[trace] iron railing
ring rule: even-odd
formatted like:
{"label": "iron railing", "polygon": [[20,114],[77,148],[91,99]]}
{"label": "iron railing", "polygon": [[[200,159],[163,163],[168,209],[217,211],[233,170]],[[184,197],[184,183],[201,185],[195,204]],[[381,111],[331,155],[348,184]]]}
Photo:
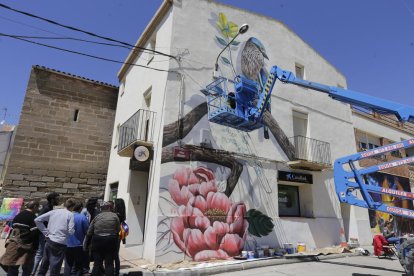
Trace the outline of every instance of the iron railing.
{"label": "iron railing", "polygon": [[156,113],[148,110],[140,109],[125,122],[125,123],[121,125],[119,130],[118,153],[136,141],[140,141],[146,143],[153,143],[153,139],[154,129],[155,123]]}
{"label": "iron railing", "polygon": [[326,142],[317,140],[302,136],[295,136],[290,139],[293,144],[295,148],[295,159],[299,160],[303,160],[316,163],[331,165],[331,159],[330,144]]}

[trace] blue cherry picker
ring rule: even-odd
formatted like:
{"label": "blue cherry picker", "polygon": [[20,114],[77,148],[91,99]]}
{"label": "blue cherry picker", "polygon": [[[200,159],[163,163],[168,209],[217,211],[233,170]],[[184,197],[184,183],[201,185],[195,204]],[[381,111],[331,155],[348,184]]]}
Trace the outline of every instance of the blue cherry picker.
{"label": "blue cherry picker", "polygon": [[[368,109],[381,114],[394,114],[402,122],[414,122],[414,108],[412,107],[381,99],[354,91],[312,82],[298,78],[291,71],[286,71],[273,65],[263,85],[257,83],[240,75],[236,77],[233,82],[223,77],[216,77],[202,92],[207,96],[208,114],[209,121],[248,132],[263,127],[263,115],[268,106],[273,88],[277,80],[283,83],[292,84],[328,94],[333,99]],[[386,203],[374,201],[370,193],[384,194],[403,199],[414,200],[414,193],[369,185],[364,179],[364,175],[383,170],[414,163],[414,157],[408,157],[395,161],[388,162],[370,167],[358,168],[355,163],[361,159],[370,158],[401,149],[409,148],[414,146],[414,139],[403,141],[339,158],[334,163],[334,180],[337,194],[340,202],[408,218],[414,218],[414,210],[406,209],[387,205]],[[408,240],[400,246],[399,254],[399,260],[408,273],[413,276],[414,252],[414,240]],[[227,86],[234,84],[234,92],[230,92]],[[360,191],[362,199],[357,197],[355,191]]]}

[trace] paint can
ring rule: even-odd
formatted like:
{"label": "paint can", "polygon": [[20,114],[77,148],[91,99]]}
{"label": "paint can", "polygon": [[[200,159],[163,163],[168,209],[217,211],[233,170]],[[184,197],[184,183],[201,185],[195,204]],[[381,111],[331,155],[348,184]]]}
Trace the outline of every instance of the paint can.
{"label": "paint can", "polygon": [[263,258],[264,256],[264,250],[260,248],[256,249],[257,254],[257,258]]}
{"label": "paint can", "polygon": [[297,251],[298,253],[303,252],[307,251],[306,250],[306,244],[301,242],[300,242],[298,243],[297,244]]}
{"label": "paint can", "polygon": [[254,259],[255,255],[255,252],[253,251],[248,251],[247,254],[247,259]]}
{"label": "paint can", "polygon": [[275,249],[271,248],[268,249],[269,255],[270,257],[275,255]]}
{"label": "paint can", "polygon": [[286,250],[287,254],[294,254],[295,252],[295,251],[294,247],[292,243],[284,243],[284,249]]}
{"label": "paint can", "polygon": [[265,245],[261,246],[261,248],[264,252],[264,256],[267,257],[269,256],[269,245]]}
{"label": "paint can", "polygon": [[248,257],[248,251],[242,251],[241,253],[241,257],[246,258]]}

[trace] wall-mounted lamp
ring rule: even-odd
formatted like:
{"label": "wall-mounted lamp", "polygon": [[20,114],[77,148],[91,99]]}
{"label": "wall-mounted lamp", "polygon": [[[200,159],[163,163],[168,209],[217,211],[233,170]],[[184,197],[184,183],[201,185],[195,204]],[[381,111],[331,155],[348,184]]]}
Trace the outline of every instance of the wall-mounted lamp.
{"label": "wall-mounted lamp", "polygon": [[248,24],[243,24],[239,29],[238,33],[234,36],[232,40],[224,47],[217,57],[215,64],[214,70],[213,73],[213,77],[215,77],[216,70],[217,72],[219,67],[218,62],[220,55],[225,51],[223,50],[227,49],[236,38],[239,34],[243,34],[247,32],[249,28]]}

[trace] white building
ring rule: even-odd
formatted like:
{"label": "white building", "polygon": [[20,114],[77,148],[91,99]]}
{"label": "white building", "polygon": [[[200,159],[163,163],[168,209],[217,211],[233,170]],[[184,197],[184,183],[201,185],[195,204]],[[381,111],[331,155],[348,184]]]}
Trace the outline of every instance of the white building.
{"label": "white building", "polygon": [[[119,72],[120,88],[106,189],[106,198],[114,197],[123,198],[127,206],[127,222],[130,228],[127,245],[139,255],[154,262],[161,262],[188,259],[200,260],[238,255],[241,249],[252,249],[262,244],[280,248],[286,243],[304,242],[309,249],[341,244],[343,229],[348,237],[358,238],[361,244],[370,244],[372,240],[367,210],[348,206],[341,206],[337,198],[333,181],[332,163],[336,158],[356,152],[354,125],[362,129],[364,123],[354,117],[349,105],[330,99],[326,94],[295,86],[276,83],[271,96],[271,116],[267,118],[271,132],[266,140],[263,128],[248,133],[208,121],[206,96],[200,91],[213,81],[212,75],[218,55],[242,24],[249,24],[248,32],[237,37],[231,47],[218,58],[218,70],[217,74],[232,79],[241,72],[247,61],[242,52],[248,50],[247,44],[254,41],[261,53],[268,56],[262,69],[269,70],[274,64],[305,79],[333,86],[346,87],[346,78],[333,66],[286,26],[277,20],[208,0],[165,0],[135,45],[152,49],[174,57],[143,51],[132,51],[125,62],[136,66],[124,65]],[[136,146],[145,146],[135,150],[138,160],[133,156]]]}

